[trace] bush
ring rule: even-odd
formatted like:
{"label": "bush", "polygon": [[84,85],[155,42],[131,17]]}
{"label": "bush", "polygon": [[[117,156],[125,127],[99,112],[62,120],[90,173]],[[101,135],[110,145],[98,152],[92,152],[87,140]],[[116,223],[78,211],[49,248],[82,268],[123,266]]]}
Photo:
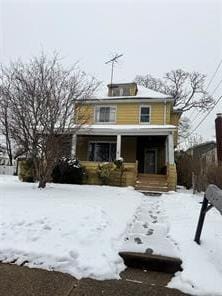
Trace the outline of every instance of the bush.
{"label": "bush", "polygon": [[84,167],[82,167],[79,161],[75,159],[67,158],[62,158],[58,163],[53,170],[52,177],[52,179],[54,183],[71,184],[82,184],[85,176],[85,172]]}
{"label": "bush", "polygon": [[110,181],[110,177],[112,172],[115,168],[114,164],[112,163],[103,163],[98,165],[98,169],[97,170],[98,176],[102,182],[103,185],[108,185]]}
{"label": "bush", "polygon": [[35,182],[35,175],[34,164],[32,160],[30,159],[26,159],[28,160],[23,160],[19,161],[19,179],[24,182]]}

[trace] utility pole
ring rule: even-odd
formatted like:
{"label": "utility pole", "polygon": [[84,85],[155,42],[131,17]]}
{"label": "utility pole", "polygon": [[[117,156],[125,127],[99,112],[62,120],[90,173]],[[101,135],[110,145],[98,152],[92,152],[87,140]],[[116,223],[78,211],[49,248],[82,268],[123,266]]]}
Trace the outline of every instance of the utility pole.
{"label": "utility pole", "polygon": [[218,166],[222,166],[222,113],[218,113],[217,116],[217,117],[215,120],[216,138],[217,154]]}
{"label": "utility pole", "polygon": [[110,82],[112,88],[113,79],[114,65],[116,63],[117,63],[119,58],[123,56],[123,54],[115,54],[114,57],[106,62],[104,63],[107,64],[111,63],[111,84]]}

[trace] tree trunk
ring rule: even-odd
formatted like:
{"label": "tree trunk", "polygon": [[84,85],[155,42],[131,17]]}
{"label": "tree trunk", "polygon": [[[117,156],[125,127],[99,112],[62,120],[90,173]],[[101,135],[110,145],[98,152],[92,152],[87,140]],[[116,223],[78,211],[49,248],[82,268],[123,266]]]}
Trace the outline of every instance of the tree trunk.
{"label": "tree trunk", "polygon": [[46,180],[42,179],[40,179],[39,182],[38,188],[45,188],[46,186]]}

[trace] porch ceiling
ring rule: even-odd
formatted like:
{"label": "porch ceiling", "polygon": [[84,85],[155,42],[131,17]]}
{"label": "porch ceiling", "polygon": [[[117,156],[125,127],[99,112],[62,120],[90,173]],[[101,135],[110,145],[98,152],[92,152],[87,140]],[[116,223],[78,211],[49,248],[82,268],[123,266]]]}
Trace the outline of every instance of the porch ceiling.
{"label": "porch ceiling", "polygon": [[100,124],[102,125],[84,125],[78,130],[77,134],[82,135],[115,135],[119,134],[124,135],[167,135],[171,132],[175,131],[176,130],[176,126],[172,125],[123,125],[111,125],[105,124],[107,125]]}

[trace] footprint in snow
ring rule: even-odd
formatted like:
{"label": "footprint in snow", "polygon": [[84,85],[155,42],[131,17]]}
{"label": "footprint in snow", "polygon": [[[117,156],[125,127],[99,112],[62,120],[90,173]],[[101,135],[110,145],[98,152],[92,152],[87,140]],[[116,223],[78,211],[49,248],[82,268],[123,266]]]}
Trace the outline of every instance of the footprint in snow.
{"label": "footprint in snow", "polygon": [[45,225],[43,227],[44,230],[51,230],[53,228],[49,227],[51,226]]}
{"label": "footprint in snow", "polygon": [[138,237],[137,237],[133,239],[135,240],[134,241],[138,244],[143,244],[142,240]]}
{"label": "footprint in snow", "polygon": [[151,235],[155,232],[154,231],[153,229],[149,229],[146,234],[147,235]]}
{"label": "footprint in snow", "polygon": [[148,228],[148,224],[146,223],[144,223],[143,226],[144,228]]}

